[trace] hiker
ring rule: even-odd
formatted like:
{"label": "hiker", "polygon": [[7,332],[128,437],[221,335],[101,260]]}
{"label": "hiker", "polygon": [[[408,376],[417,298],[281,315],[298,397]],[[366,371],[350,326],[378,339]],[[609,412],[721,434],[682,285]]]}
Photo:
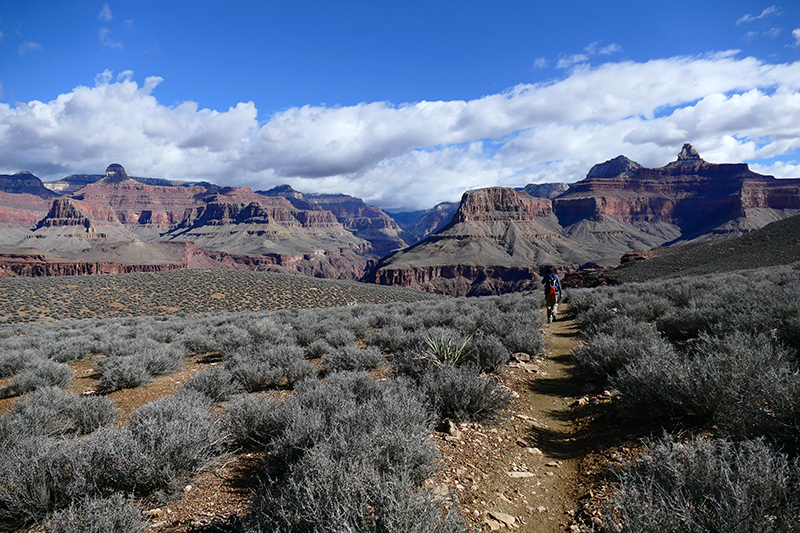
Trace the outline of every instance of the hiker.
{"label": "hiker", "polygon": [[552,266],[547,266],[545,275],[541,283],[544,285],[545,299],[545,304],[547,311],[547,321],[550,323],[556,320],[558,302],[560,302],[562,297],[560,281],[556,273],[556,269]]}

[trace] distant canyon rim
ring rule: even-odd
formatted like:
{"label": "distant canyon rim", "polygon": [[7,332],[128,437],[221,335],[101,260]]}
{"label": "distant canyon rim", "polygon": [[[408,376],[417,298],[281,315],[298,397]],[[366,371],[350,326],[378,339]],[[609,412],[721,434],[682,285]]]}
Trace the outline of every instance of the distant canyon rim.
{"label": "distant canyon rim", "polygon": [[28,171],[0,177],[0,276],[43,276],[172,270],[186,268],[230,268],[281,272],[399,286],[454,296],[496,294],[537,288],[543,267],[554,264],[563,272],[578,272],[618,265],[623,254],[678,244],[713,242],[736,237],[800,213],[800,179],[778,178],[753,173],[745,163],[719,164],[705,162],[691,145],[685,143],[676,160],[660,168],[646,168],[622,155],[594,166],[583,180],[573,183],[531,184],[521,188],[492,187],[465,191],[459,203],[444,203],[423,211],[391,215],[352,196],[340,194],[306,194],[284,185],[264,191],[218,186],[213,183],[130,177],[121,164],[111,164],[102,175],[74,175],[46,184]]}

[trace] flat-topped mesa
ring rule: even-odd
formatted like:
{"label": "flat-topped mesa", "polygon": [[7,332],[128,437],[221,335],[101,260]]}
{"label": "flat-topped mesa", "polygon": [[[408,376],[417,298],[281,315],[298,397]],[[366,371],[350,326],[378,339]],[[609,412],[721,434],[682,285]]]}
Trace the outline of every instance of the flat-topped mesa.
{"label": "flat-topped mesa", "polygon": [[479,221],[489,222],[494,221],[533,221],[538,216],[545,216],[552,212],[552,203],[549,199],[532,197],[525,192],[503,187],[490,187],[480,189],[468,190],[463,194],[459,208],[453,217],[452,223]]}

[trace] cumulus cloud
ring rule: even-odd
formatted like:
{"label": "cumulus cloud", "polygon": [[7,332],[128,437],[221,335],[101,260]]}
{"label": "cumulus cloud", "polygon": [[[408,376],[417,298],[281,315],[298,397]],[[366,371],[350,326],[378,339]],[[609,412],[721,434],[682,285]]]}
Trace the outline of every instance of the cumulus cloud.
{"label": "cumulus cloud", "polygon": [[661,166],[674,159],[682,144],[690,141],[706,160],[717,162],[770,161],[765,167],[784,177],[797,176],[797,165],[775,163],[800,149],[800,63],[772,64],[728,52],[710,55],[574,66],[564,77],[544,83],[518,85],[503,92],[468,101],[424,101],[397,105],[387,101],[346,106],[306,106],[289,109],[259,120],[255,102],[239,103],[223,111],[204,109],[190,101],[167,107],[154,96],[162,78],[148,76],[140,86],[128,70],[116,76],[108,71],[97,76],[94,87],[81,86],[48,102],[34,101],[13,106],[0,103],[0,172],[30,170],[44,179],[56,179],[72,173],[101,173],[110,162],[121,162],[132,175],[188,180],[208,180],[219,184],[266,189],[284,182],[306,192],[344,192],[389,209],[416,209],[459,198],[464,189],[494,185],[523,186],[528,183],[582,180],[592,165],[623,154],[647,166]]}

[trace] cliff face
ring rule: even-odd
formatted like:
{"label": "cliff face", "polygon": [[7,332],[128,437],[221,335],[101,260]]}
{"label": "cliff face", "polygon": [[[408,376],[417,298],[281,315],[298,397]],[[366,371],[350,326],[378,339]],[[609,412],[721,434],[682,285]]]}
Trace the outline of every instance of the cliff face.
{"label": "cliff face", "polygon": [[410,237],[408,244],[415,244],[430,235],[440,230],[451,221],[459,206],[458,202],[442,202],[430,209],[420,211],[392,213],[390,215]]}
{"label": "cliff face", "polygon": [[369,255],[376,258],[381,257],[394,250],[406,247],[413,238],[406,234],[393,218],[377,207],[369,205],[358,198],[342,194],[304,194],[296,191],[287,185],[283,185],[260,193],[268,197],[280,197],[285,199],[298,209],[309,210],[325,210],[333,214],[338,222],[347,230],[351,232],[357,237],[370,242],[371,248]]}
{"label": "cliff face", "polygon": [[585,179],[573,185],[568,192],[553,200],[553,207],[561,225],[566,227],[588,217],[596,219],[606,216],[625,222],[661,222],[675,225],[680,231],[681,240],[689,240],[707,235],[719,238],[726,233],[718,228],[732,219],[747,218],[751,209],[800,210],[800,180],[777,179],[752,172],[746,164],[713,164],[702,160],[694,148],[687,144],[683,148],[677,160],[663,167],[654,169],[644,168],[622,156],[593,167]]}

